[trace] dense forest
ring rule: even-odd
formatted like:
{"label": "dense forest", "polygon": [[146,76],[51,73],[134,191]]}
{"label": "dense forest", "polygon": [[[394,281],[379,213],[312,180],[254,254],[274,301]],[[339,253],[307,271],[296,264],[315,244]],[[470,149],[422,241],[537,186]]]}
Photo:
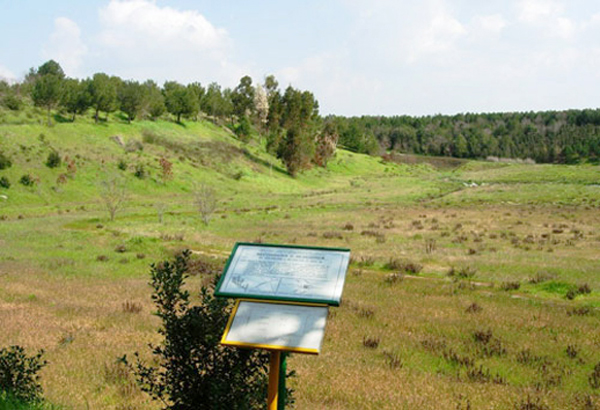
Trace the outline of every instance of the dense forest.
{"label": "dense forest", "polygon": [[340,133],[340,143],[351,149],[362,152],[374,153],[381,149],[406,153],[464,158],[486,158],[490,157],[531,159],[542,163],[564,163],[573,164],[584,160],[597,161],[600,156],[600,109],[514,113],[440,115],[421,117],[400,116],[392,117],[368,117],[352,118],[336,117],[332,119]]}
{"label": "dense forest", "polygon": [[386,117],[380,116],[347,117],[319,115],[319,103],[311,92],[299,90],[289,86],[282,92],[274,75],[267,76],[262,84],[256,83],[248,76],[242,77],[236,88],[222,88],[217,82],[205,85],[195,81],[186,85],[169,80],[161,86],[151,79],[141,83],[98,72],[88,79],[68,78],[58,63],[51,60],[36,68],[32,68],[22,82],[10,83],[0,80],[0,123],[8,121],[2,111],[21,111],[33,105],[46,112],[49,126],[54,121],[77,121],[78,116],[91,115],[96,122],[108,122],[110,113],[115,113],[127,122],[143,119],[154,120],[168,116],[177,123],[206,119],[229,128],[245,143],[255,139],[264,142],[267,150],[282,160],[291,176],[316,165],[325,167],[339,144],[353,151],[375,155],[390,152],[478,159],[495,158],[529,159],[537,162],[570,164],[586,161],[596,162],[600,157],[600,110],[596,109],[519,113],[510,113],[439,115],[419,117],[403,116]]}

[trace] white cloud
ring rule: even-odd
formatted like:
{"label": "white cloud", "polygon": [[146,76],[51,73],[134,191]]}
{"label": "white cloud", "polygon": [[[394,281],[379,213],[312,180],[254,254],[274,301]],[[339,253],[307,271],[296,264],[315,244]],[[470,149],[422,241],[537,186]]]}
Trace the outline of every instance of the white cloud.
{"label": "white cloud", "polygon": [[168,7],[161,8],[153,2],[146,0],[111,0],[107,7],[100,12],[101,19],[105,26],[102,39],[106,45],[130,48],[135,48],[141,45],[148,47],[160,47],[167,46],[182,49],[194,47],[204,50],[219,49],[227,45],[228,41],[227,32],[223,29],[216,28],[202,15],[196,11],[181,11]]}
{"label": "white cloud", "polygon": [[83,59],[87,52],[87,48],[81,39],[81,32],[78,25],[70,19],[63,17],[59,17],[54,22],[54,30],[48,41],[43,48],[42,55],[44,59],[53,59],[59,63],[67,75],[74,76],[79,75]]}
{"label": "white cloud", "polygon": [[456,19],[450,14],[443,10],[440,10],[433,16],[424,30],[418,33],[413,39],[412,47],[410,57],[410,62],[415,60],[424,54],[435,54],[445,52],[452,49],[456,40],[467,33],[466,28]]}
{"label": "white cloud", "polygon": [[570,39],[574,37],[578,28],[577,24],[570,19],[564,16],[565,12],[565,8],[563,4],[557,1],[551,0],[521,0],[517,5],[519,22],[541,29],[544,34],[549,37],[556,37],[566,39]]}
{"label": "white cloud", "polygon": [[0,65],[0,80],[2,80],[6,81],[10,83],[15,82],[17,79],[15,75],[7,68],[2,65]]}
{"label": "white cloud", "polygon": [[232,42],[226,30],[215,26],[196,10],[179,10],[169,7],[160,7],[152,0],[111,0],[107,6],[99,11],[102,30],[98,38],[102,54],[114,60],[110,64],[128,69],[118,71],[119,75],[134,78],[155,78],[159,80],[172,79],[183,81],[217,81],[227,83],[240,78],[243,71],[231,61]]}
{"label": "white cloud", "polygon": [[521,0],[517,5],[519,13],[518,17],[521,21],[529,23],[538,23],[546,21],[548,18],[552,18],[563,13],[564,7],[558,2],[551,0]]}
{"label": "white cloud", "polygon": [[498,14],[494,14],[492,15],[477,16],[473,19],[473,23],[476,28],[481,30],[485,32],[496,33],[500,32],[507,26],[507,22],[502,15]]}

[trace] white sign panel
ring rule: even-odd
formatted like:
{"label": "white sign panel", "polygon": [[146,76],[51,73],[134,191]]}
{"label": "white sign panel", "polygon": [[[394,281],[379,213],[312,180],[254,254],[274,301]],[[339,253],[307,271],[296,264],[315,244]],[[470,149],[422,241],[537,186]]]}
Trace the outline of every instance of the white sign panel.
{"label": "white sign panel", "polygon": [[237,305],[222,339],[222,344],[240,346],[316,354],[320,352],[323,339],[328,311],[328,306],[318,306],[298,305],[248,301],[242,300]]}
{"label": "white sign panel", "polygon": [[223,296],[300,301],[312,301],[330,304],[339,305],[349,261],[350,250],[342,250],[323,248],[312,248],[273,246],[264,246],[249,244],[238,244],[230,261],[216,292],[218,296]]}

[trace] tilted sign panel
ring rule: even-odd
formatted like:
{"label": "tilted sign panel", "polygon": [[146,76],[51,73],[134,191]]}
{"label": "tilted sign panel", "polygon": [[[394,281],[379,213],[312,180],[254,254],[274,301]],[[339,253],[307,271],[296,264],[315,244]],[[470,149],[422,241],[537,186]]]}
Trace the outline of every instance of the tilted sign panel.
{"label": "tilted sign panel", "polygon": [[328,307],[323,305],[309,305],[285,304],[273,302],[262,302],[243,300],[238,302],[229,322],[222,339],[223,344],[236,346],[288,351],[301,353],[316,354],[320,352],[323,339],[328,311]]}
{"label": "tilted sign panel", "polygon": [[349,261],[349,250],[344,249],[244,244],[237,244],[217,289],[217,295],[224,296],[293,301],[311,301],[335,305],[339,305]]}

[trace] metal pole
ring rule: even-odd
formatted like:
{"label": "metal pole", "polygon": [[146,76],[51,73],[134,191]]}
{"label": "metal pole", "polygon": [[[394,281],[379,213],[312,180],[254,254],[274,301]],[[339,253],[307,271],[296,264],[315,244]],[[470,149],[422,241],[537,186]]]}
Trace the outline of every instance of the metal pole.
{"label": "metal pole", "polygon": [[270,362],[269,378],[268,393],[268,397],[267,410],[278,410],[278,390],[280,367],[280,363],[281,355],[279,351],[271,351]]}
{"label": "metal pole", "polygon": [[279,389],[278,406],[278,410],[284,410],[287,396],[286,385],[287,365],[287,361],[288,353],[284,351],[281,355],[279,375]]}

